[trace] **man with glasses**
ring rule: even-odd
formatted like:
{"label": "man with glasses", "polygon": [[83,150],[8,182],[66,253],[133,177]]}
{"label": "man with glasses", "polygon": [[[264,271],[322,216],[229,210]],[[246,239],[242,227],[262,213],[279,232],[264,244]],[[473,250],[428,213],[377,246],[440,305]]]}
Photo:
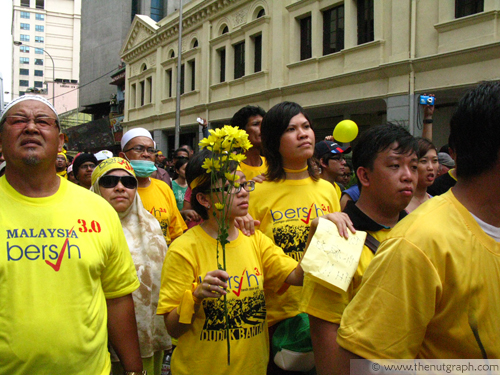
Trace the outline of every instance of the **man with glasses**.
{"label": "man with glasses", "polygon": [[97,158],[93,154],[87,153],[81,153],[74,159],[73,164],[73,169],[74,175],[80,186],[84,187],[86,189],[90,189],[91,185],[91,176],[93,171],[98,163]]}
{"label": "man with glasses", "polygon": [[119,156],[129,161],[133,168],[139,184],[138,191],[144,206],[160,223],[167,244],[169,244],[183,233],[187,227],[177,207],[175,197],[171,188],[165,182],[150,177],[157,169],[155,163],[156,155],[158,151],[149,131],[143,128],[134,128],[124,134],[121,141],[122,152],[120,152]]}
{"label": "man with glasses", "polygon": [[57,154],[56,163],[56,173],[60,176],[67,179],[68,178],[66,169],[68,164],[66,156],[63,152]]}
{"label": "man with glasses", "polygon": [[107,345],[109,337],[128,374],[140,374],[142,369],[133,304],[131,293],[139,287],[135,268],[119,220],[113,208],[98,196],[80,188],[57,175],[55,165],[57,155],[62,149],[64,137],[60,132],[59,121],[56,111],[47,100],[39,96],[21,96],[6,107],[0,119],[0,142],[7,164],[6,175],[0,179],[0,286],[1,293],[0,326],[0,373],[17,375],[26,374],[110,374],[111,366]]}
{"label": "man with glasses", "polygon": [[344,154],[348,154],[351,150],[351,147],[342,147],[334,142],[325,140],[315,144],[315,156],[319,161],[319,165],[321,170],[320,177],[331,183],[334,187],[337,193],[338,199],[340,202],[341,194],[341,190],[339,186],[336,182],[336,179],[344,174],[346,162],[344,158]]}

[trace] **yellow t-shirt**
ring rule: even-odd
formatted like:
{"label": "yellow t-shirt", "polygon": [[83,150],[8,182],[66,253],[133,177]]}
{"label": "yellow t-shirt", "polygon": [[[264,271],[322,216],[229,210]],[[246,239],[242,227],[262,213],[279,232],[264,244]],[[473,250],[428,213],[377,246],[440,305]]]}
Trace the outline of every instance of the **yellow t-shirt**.
{"label": "yellow t-shirt", "polygon": [[167,244],[169,244],[183,233],[183,232],[188,229],[177,207],[175,197],[171,188],[165,183],[157,179],[151,178],[151,185],[145,188],[139,188],[137,189],[144,206],[160,223]]}
{"label": "yellow t-shirt", "polygon": [[[340,211],[339,200],[332,184],[324,180],[314,181],[310,178],[299,180],[287,180],[279,182],[272,182],[266,181],[260,184],[256,184],[256,189],[250,194],[250,205],[249,212],[254,219],[261,221],[259,229],[265,234],[289,256],[298,261],[302,258],[303,253],[309,232],[310,222],[315,218],[330,213]],[[271,291],[266,291],[266,301],[268,308],[268,322],[270,326],[275,324],[287,318],[293,317],[299,314],[299,304],[302,287],[291,286],[284,294],[279,295]]]}
{"label": "yellow t-shirt", "polygon": [[[205,299],[189,330],[178,339],[178,345],[173,354],[171,365],[173,374],[228,374],[265,375],[269,353],[264,288],[277,292],[283,285],[286,278],[296,267],[298,263],[288,257],[264,235],[259,230],[253,235],[248,237],[239,232],[238,238],[226,245],[226,268],[229,275],[227,295],[231,338],[231,365],[227,367],[227,354],[224,318],[223,299]],[[184,234],[170,246],[163,267],[158,314],[165,314],[178,307],[186,290],[190,290],[193,283],[204,279],[206,273],[217,269],[217,241],[208,235],[199,225]],[[222,254],[219,248],[221,265]]]}
{"label": "yellow t-shirt", "polygon": [[0,374],[79,374],[83,375],[96,374],[109,375],[111,367],[107,344],[107,318],[106,299],[120,297],[131,293],[140,286],[117,213],[103,198],[62,178],[57,194],[43,198],[31,198],[21,195],[10,186],[5,177],[1,177],[0,182],[0,320]]}
{"label": "yellow t-shirt", "polygon": [[245,174],[246,180],[251,180],[255,177],[265,173],[267,172],[267,163],[265,157],[261,156],[261,158],[262,162],[260,166],[253,166],[247,165],[244,161],[239,164],[238,169],[239,170],[243,172]]}
{"label": "yellow t-shirt", "polygon": [[[300,311],[332,323],[340,324],[342,315],[346,307],[360,288],[363,275],[374,256],[373,252],[366,246],[364,246],[361,255],[356,271],[350,284],[346,292],[338,293],[314,281],[306,274],[304,280],[302,295],[300,303]],[[391,230],[386,229],[375,232],[368,232],[381,243],[387,237]]]}
{"label": "yellow t-shirt", "polygon": [[454,196],[451,190],[441,196],[435,197],[420,206],[394,228],[386,241],[382,243],[375,257],[366,271],[361,288],[344,313],[336,341],[346,349],[368,359],[409,358],[482,358],[480,347],[473,332],[475,330],[489,358],[500,358],[500,322],[498,318],[500,307],[499,273],[500,267],[500,247],[498,242],[486,235],[469,212]]}

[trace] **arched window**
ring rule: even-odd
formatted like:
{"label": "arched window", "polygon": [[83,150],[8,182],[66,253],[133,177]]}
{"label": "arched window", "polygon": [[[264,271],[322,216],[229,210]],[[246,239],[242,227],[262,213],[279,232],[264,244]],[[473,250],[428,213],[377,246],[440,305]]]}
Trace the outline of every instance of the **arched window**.
{"label": "arched window", "polygon": [[262,8],[258,11],[257,16],[256,18],[260,18],[264,16],[265,16],[265,10],[266,9]]}
{"label": "arched window", "polygon": [[141,72],[147,70],[147,66],[144,62],[141,66]]}
{"label": "arched window", "polygon": [[225,24],[222,28],[222,30],[221,34],[225,34],[229,32],[228,26],[226,25]]}
{"label": "arched window", "polygon": [[174,58],[175,57],[175,53],[174,50],[171,50],[170,53],[170,58]]}
{"label": "arched window", "polygon": [[192,48],[197,48],[199,44],[198,45],[198,40],[195,38],[192,42]]}

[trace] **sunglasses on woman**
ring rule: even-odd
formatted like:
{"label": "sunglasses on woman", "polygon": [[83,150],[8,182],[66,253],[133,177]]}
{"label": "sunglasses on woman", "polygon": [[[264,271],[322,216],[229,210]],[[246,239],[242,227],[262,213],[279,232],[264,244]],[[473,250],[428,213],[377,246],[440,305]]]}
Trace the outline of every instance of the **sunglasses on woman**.
{"label": "sunglasses on woman", "polygon": [[124,187],[128,189],[133,189],[137,188],[137,181],[134,177],[130,176],[121,176],[107,175],[109,176],[104,176],[100,178],[99,183],[100,186],[104,188],[113,188],[117,186],[118,182],[121,182]]}

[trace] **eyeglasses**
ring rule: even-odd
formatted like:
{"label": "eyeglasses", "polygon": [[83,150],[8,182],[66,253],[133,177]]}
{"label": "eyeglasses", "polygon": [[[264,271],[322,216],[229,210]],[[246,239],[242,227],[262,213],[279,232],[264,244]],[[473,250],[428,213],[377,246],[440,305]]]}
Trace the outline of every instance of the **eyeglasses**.
{"label": "eyeglasses", "polygon": [[18,127],[25,127],[30,121],[34,122],[36,127],[42,129],[47,129],[53,127],[58,126],[57,119],[47,116],[39,116],[34,118],[22,116],[6,116],[6,123],[11,126]]}
{"label": "eyeglasses", "polygon": [[146,149],[149,154],[154,154],[158,153],[159,150],[156,149],[152,147],[147,147],[142,145],[138,145],[126,150],[122,151],[124,152],[133,151],[139,154],[145,153]]}
{"label": "eyeglasses", "polygon": [[345,160],[344,156],[340,155],[333,155],[335,156],[331,156],[328,160],[341,161]]}
{"label": "eyeglasses", "polygon": [[92,163],[93,164],[83,164],[78,168],[81,170],[94,170],[96,167],[96,165]]}
{"label": "eyeglasses", "polygon": [[220,192],[224,191],[230,194],[237,194],[241,191],[242,187],[245,191],[250,192],[254,190],[255,188],[255,181],[247,181],[243,183],[242,183],[237,187],[233,185],[228,185],[224,187],[216,188],[211,189],[212,192]]}
{"label": "eyeglasses", "polygon": [[99,179],[99,185],[104,188],[113,188],[117,186],[118,182],[121,182],[124,187],[128,189],[133,189],[137,188],[137,181],[134,177],[130,176],[122,176],[106,175],[108,176],[104,176]]}

